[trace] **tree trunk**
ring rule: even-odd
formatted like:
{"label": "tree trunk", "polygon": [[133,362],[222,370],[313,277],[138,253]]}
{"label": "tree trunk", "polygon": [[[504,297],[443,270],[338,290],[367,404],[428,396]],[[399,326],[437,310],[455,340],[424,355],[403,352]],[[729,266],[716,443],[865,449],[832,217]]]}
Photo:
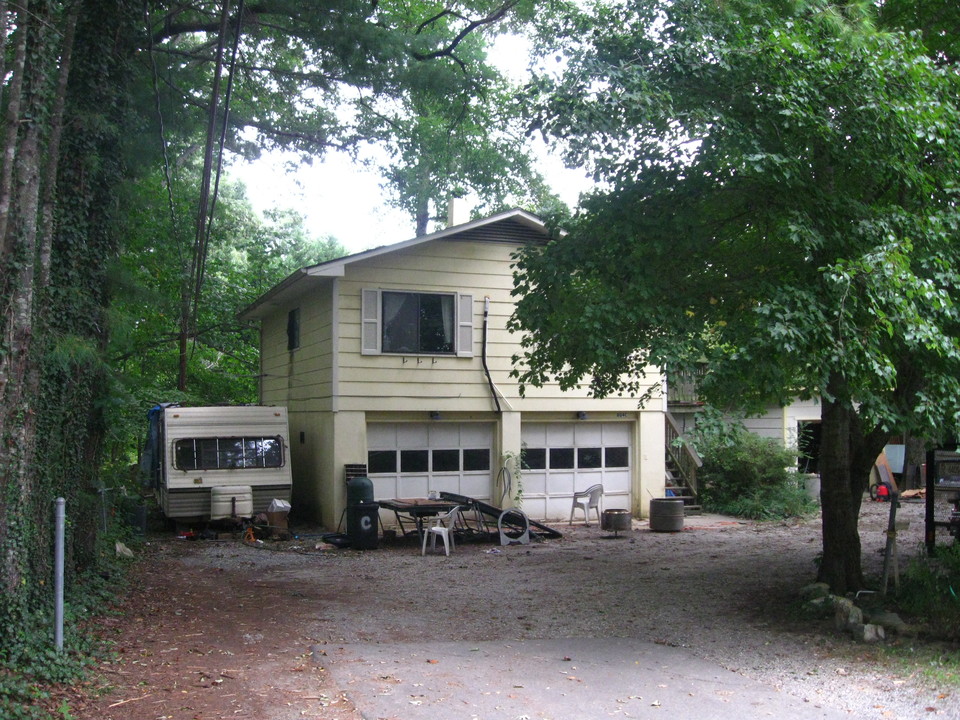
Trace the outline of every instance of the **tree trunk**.
{"label": "tree trunk", "polygon": [[186,391],[187,385],[188,353],[189,349],[190,329],[190,306],[189,293],[185,285],[181,295],[181,301],[178,338],[178,380],[177,387],[180,392]]}
{"label": "tree trunk", "polygon": [[863,588],[861,544],[858,528],[859,516],[863,497],[869,483],[870,471],[885,442],[886,433],[878,427],[866,433],[849,397],[844,379],[834,374],[828,384],[828,396],[822,399],[821,424],[822,435],[820,461],[823,551],[818,579],[828,584],[834,593],[840,595]]}
{"label": "tree trunk", "polygon": [[909,434],[904,437],[904,463],[900,490],[923,487],[920,478],[920,467],[925,462],[926,446],[926,439]]}
{"label": "tree trunk", "polygon": [[[2,587],[9,596],[22,597],[21,584],[30,550],[16,541],[22,530],[8,527],[23,522],[32,496],[34,473],[32,459],[35,448],[35,394],[38,384],[39,370],[35,355],[34,336],[40,171],[43,155],[41,123],[30,119],[41,117],[46,98],[41,91],[45,87],[44,43],[49,32],[50,15],[30,19],[30,24],[36,23],[36,45],[33,49],[33,62],[23,68],[30,76],[23,79],[23,86],[31,100],[23,106],[24,116],[15,118],[19,133],[15,154],[11,157],[13,168],[6,242],[10,253],[3,261],[14,260],[3,269],[10,272],[10,293],[3,292],[2,320],[4,353],[0,353],[0,436],[4,457],[0,470],[2,490],[0,546],[3,550]],[[28,24],[17,29],[27,35]]]}
{"label": "tree trunk", "polygon": [[67,12],[60,56],[60,64],[52,110],[50,114],[50,132],[47,144],[47,155],[42,177],[43,192],[40,216],[40,244],[38,254],[39,264],[37,285],[43,293],[49,284],[53,238],[57,180],[60,155],[60,146],[63,129],[63,118],[76,29],[79,13],[79,3],[74,3]]}
{"label": "tree trunk", "polygon": [[4,100],[7,106],[4,120],[3,157],[0,172],[0,261],[6,261],[13,250],[15,243],[9,235],[9,216],[13,198],[13,178],[19,136],[24,69],[26,58],[27,32],[30,16],[28,2],[24,1],[18,8],[15,24],[13,62],[10,72],[11,76]]}
{"label": "tree trunk", "polygon": [[425,195],[418,200],[415,214],[416,236],[419,237],[426,235],[428,230],[428,225],[430,217],[429,208],[429,198]]}

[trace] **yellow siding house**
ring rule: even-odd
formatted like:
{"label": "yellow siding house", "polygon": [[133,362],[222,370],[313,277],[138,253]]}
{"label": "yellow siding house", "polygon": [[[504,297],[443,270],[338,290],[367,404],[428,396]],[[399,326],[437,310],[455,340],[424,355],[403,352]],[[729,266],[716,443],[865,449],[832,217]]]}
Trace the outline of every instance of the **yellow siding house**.
{"label": "yellow siding house", "polygon": [[[511,255],[522,244],[547,240],[544,223],[524,210],[512,210],[421,237],[301,269],[258,299],[242,315],[261,324],[261,403],[287,406],[289,412],[294,512],[335,528],[346,505],[346,468],[359,469],[373,480],[375,499],[425,497],[431,491],[455,492],[505,507],[514,505],[519,494],[522,510],[534,519],[553,520],[569,517],[573,493],[599,482],[606,488],[602,507],[630,509],[635,515],[647,515],[650,499],[665,495],[665,407],[659,398],[640,408],[633,398],[592,399],[585,390],[561,392],[558,387],[530,388],[522,399],[510,372],[518,341],[505,327],[513,309]],[[525,468],[518,472],[515,462],[523,451]]]}

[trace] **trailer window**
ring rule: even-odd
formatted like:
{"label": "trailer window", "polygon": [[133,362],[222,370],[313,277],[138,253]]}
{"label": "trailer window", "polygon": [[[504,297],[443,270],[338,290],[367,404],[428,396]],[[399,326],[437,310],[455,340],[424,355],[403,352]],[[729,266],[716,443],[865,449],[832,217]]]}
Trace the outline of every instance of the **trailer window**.
{"label": "trailer window", "polygon": [[270,437],[193,438],[177,440],[175,444],[175,467],[182,470],[265,468],[281,467],[283,463],[283,448],[281,436]]}

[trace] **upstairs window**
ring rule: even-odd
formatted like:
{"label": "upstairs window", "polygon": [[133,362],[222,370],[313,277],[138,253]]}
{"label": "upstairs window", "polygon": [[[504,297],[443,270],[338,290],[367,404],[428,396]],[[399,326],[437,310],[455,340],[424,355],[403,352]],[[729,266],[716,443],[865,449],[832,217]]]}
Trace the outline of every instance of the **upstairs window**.
{"label": "upstairs window", "polygon": [[455,335],[455,304],[453,295],[394,292],[382,292],[382,326],[381,351],[385,353],[429,354],[453,354]]}
{"label": "upstairs window", "polygon": [[468,357],[473,355],[473,295],[449,293],[427,293],[381,290],[362,290],[362,354],[451,355]]}

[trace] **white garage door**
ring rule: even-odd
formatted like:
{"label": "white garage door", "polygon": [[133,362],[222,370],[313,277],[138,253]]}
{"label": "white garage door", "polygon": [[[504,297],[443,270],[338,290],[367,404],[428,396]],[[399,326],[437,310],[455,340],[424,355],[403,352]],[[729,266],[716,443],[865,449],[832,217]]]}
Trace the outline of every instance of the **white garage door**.
{"label": "white garage door", "polygon": [[530,517],[552,519],[569,518],[573,493],[598,483],[604,486],[603,509],[631,509],[632,423],[579,423],[524,423],[521,430],[524,453],[524,467],[521,478],[523,489],[523,509]]}
{"label": "white garage door", "polygon": [[492,484],[492,467],[493,425],[488,423],[435,423],[371,423],[367,425],[368,463],[368,474],[374,486],[375,499],[426,497],[431,490],[452,492],[484,500],[490,500]]}

